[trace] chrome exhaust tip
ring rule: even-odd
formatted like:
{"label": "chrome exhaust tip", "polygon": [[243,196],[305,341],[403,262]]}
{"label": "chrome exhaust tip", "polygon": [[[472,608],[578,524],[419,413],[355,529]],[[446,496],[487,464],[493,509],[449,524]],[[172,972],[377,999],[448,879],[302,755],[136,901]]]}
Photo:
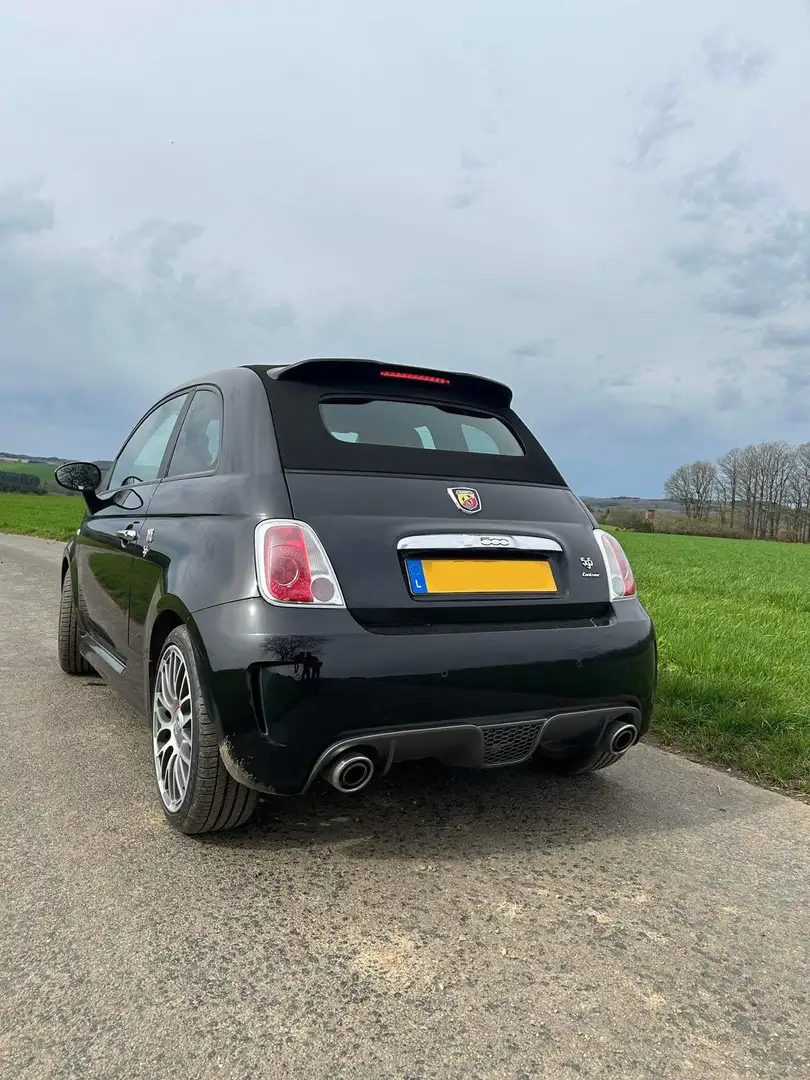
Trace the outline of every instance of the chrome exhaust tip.
{"label": "chrome exhaust tip", "polygon": [[372,778],[374,771],[374,764],[368,756],[362,753],[350,751],[342,754],[325,769],[323,774],[325,778],[335,789],[344,794],[356,793],[365,788]]}
{"label": "chrome exhaust tip", "polygon": [[611,753],[619,755],[623,754],[634,745],[638,738],[638,732],[634,724],[621,721],[617,721],[609,727],[605,734],[604,742]]}

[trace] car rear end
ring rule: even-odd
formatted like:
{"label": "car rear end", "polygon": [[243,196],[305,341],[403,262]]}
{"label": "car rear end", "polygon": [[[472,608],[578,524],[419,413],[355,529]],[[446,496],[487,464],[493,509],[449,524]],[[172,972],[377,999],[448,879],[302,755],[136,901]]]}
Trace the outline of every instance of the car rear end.
{"label": "car rear end", "polygon": [[384,772],[396,761],[432,756],[451,765],[489,767],[606,746],[621,728],[623,753],[649,726],[656,681],[656,643],[651,621],[637,598],[633,574],[616,539],[601,530],[513,409],[509,388],[479,377],[358,361],[310,361],[280,369],[255,368],[267,395],[290,502],[281,516],[260,522],[255,531],[255,557],[259,597],[210,609],[194,616],[210,663],[212,691],[223,727],[223,755],[234,776],[263,790],[295,795],[322,773],[346,789],[363,786],[371,770]]}

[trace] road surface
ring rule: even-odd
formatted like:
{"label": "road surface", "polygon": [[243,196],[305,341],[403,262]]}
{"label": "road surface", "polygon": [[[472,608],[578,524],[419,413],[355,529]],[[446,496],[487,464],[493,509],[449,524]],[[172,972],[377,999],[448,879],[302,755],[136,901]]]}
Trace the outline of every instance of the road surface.
{"label": "road surface", "polygon": [[156,804],[146,726],[95,679],[70,679],[57,668],[54,637],[61,545],[0,536],[0,715],[3,733],[0,922],[0,1075],[18,1080],[71,1077],[120,1079],[396,1078],[400,1080],[589,1077],[711,1080],[810,1077],[810,808],[644,745],[604,775],[575,782],[541,779],[526,769],[466,774],[423,765],[404,768],[353,800],[320,784],[302,800],[263,804],[257,823],[241,833],[195,841],[169,831]]}

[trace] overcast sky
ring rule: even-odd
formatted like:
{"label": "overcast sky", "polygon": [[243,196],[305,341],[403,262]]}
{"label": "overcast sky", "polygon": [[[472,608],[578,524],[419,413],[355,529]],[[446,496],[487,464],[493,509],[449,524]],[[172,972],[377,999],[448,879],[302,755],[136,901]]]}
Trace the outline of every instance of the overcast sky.
{"label": "overcast sky", "polygon": [[108,458],[149,403],[186,375],[249,362],[278,362],[310,355],[357,355],[485,373],[512,383],[520,410],[581,495],[658,494],[675,465],[749,442],[810,439],[810,7],[805,0],[427,0],[0,0],[0,450]]}

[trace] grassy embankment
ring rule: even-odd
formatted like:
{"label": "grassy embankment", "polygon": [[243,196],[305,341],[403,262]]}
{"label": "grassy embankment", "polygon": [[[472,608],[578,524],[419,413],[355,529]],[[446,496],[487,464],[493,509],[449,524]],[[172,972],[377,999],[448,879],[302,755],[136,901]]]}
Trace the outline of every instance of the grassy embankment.
{"label": "grassy embankment", "polygon": [[[660,686],[653,731],[659,741],[709,761],[741,771],[766,784],[810,794],[810,548],[806,546],[665,535],[621,533],[621,539],[635,568],[643,601],[655,619],[660,645]],[[83,513],[83,501],[52,496],[0,495],[0,530],[65,540],[77,526]]]}

